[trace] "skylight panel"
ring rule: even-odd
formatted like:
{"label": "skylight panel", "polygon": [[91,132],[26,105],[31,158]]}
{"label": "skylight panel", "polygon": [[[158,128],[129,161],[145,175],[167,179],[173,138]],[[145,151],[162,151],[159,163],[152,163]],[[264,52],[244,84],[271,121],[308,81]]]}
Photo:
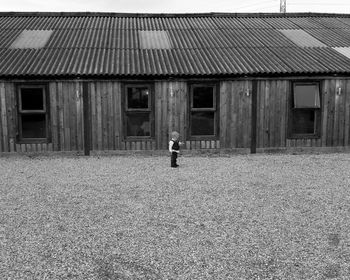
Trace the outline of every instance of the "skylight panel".
{"label": "skylight panel", "polygon": [[11,45],[10,48],[15,49],[39,49],[44,47],[50,38],[53,32],[53,30],[23,30],[22,32]]}
{"label": "skylight panel", "polygon": [[332,49],[336,50],[336,51],[350,59],[350,47],[335,47]]}
{"label": "skylight panel", "polygon": [[285,29],[280,29],[279,32],[280,32],[297,45],[301,47],[327,47],[325,44],[318,40],[308,33],[303,30]]}
{"label": "skylight panel", "polygon": [[139,31],[140,47],[143,49],[171,49],[172,47],[169,36],[168,35],[166,31],[161,31],[157,30],[159,31]]}

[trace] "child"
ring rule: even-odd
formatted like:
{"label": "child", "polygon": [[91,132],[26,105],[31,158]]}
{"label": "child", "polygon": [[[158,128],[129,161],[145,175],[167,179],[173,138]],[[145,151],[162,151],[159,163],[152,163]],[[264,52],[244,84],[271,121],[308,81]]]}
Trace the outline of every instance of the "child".
{"label": "child", "polygon": [[175,168],[179,166],[176,161],[179,153],[180,146],[182,143],[183,142],[179,142],[179,133],[175,131],[174,130],[171,134],[171,139],[169,142],[169,151],[171,154],[171,167]]}

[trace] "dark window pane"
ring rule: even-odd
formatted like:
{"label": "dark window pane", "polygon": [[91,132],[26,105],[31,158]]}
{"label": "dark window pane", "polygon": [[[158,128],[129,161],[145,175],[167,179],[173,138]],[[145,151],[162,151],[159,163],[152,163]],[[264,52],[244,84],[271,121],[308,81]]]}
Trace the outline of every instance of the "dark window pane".
{"label": "dark window pane", "polygon": [[21,88],[21,102],[22,106],[21,110],[44,110],[44,96],[43,89],[41,88]]}
{"label": "dark window pane", "polygon": [[27,114],[23,114],[21,115],[22,127],[22,138],[46,138],[46,118],[44,114],[37,114],[33,115]]}
{"label": "dark window pane", "polygon": [[193,90],[193,108],[214,108],[214,88],[212,87],[194,87]]}
{"label": "dark window pane", "polygon": [[149,101],[149,97],[150,93],[149,88],[145,87],[144,88],[138,87],[134,87],[136,88],[129,87],[127,90],[127,105],[129,109],[149,108],[148,107]]}
{"label": "dark window pane", "polygon": [[214,127],[214,112],[191,112],[191,133],[193,136],[206,135],[215,135]]}
{"label": "dark window pane", "polygon": [[315,111],[313,110],[308,110],[302,109],[304,110],[294,110],[293,113],[293,123],[292,125],[294,134],[314,134],[315,132]]}
{"label": "dark window pane", "polygon": [[150,114],[148,113],[128,113],[126,116],[127,132],[127,136],[150,136]]}
{"label": "dark window pane", "polygon": [[320,108],[320,101],[318,85],[314,84],[309,84],[311,85],[295,85],[294,90],[294,107],[297,108]]}

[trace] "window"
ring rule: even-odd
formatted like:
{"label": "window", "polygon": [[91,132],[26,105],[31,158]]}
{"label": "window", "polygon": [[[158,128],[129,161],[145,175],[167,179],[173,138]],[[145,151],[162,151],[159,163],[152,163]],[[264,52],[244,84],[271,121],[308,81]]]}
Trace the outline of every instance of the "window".
{"label": "window", "polygon": [[201,137],[205,136],[210,137],[217,137],[217,106],[216,85],[192,85],[190,88],[190,133],[191,137]]}
{"label": "window", "polygon": [[125,85],[125,128],[127,137],[151,137],[153,128],[152,105],[152,91],[150,85]]}
{"label": "window", "polygon": [[318,137],[320,134],[320,123],[321,119],[320,114],[320,98],[319,83],[293,83],[293,93],[291,113],[290,125],[291,137],[296,137],[300,136],[305,137]]}
{"label": "window", "polygon": [[39,86],[30,85],[26,86],[20,86],[18,89],[18,99],[19,107],[18,105],[19,121],[19,138],[21,141],[42,140],[47,140],[48,136],[48,116],[46,91],[45,86]]}

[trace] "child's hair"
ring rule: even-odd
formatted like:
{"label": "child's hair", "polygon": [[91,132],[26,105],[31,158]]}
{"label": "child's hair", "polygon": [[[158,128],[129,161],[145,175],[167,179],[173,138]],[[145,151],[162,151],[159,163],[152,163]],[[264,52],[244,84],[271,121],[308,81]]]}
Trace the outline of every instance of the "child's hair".
{"label": "child's hair", "polygon": [[175,139],[178,139],[179,137],[179,133],[177,131],[173,131],[172,133],[171,131],[171,137]]}

